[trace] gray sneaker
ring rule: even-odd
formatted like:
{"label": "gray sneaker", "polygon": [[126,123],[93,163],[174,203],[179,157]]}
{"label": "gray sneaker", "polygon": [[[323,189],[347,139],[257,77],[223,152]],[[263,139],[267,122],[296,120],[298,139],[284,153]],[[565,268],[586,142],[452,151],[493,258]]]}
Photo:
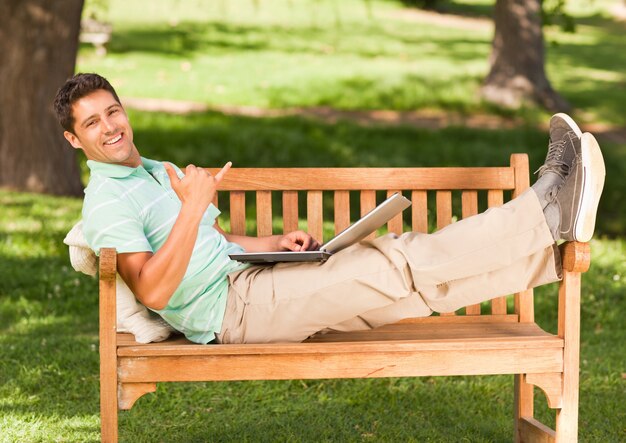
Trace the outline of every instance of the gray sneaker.
{"label": "gray sneaker", "polygon": [[538,181],[532,186],[538,197],[543,209],[554,200],[556,194],[565,182],[571,170],[576,158],[580,156],[581,148],[580,139],[583,133],[572,118],[563,113],[559,113],[552,116],[550,123],[550,138],[548,151],[545,162],[538,170]]}
{"label": "gray sneaker", "polygon": [[570,241],[588,242],[594,233],[597,209],[603,188],[605,176],[605,166],[600,148],[595,138],[589,133],[583,133],[581,140],[581,155],[577,156],[565,181],[554,197],[553,201],[544,209],[546,219],[555,239]]}

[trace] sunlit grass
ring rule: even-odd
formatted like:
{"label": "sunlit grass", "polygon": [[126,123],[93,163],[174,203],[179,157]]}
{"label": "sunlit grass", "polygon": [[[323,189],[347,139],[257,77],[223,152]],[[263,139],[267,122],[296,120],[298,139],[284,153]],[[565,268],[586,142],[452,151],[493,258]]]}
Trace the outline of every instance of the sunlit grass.
{"label": "sunlit grass", "polygon": [[[334,2],[277,0],[222,2],[125,2],[112,0],[108,16],[115,26],[107,57],[100,58],[86,45],[80,52],[79,70],[98,71],[111,79],[124,96],[193,100],[215,105],[250,105],[275,108],[307,106],[330,106],[348,109],[386,109],[409,110],[431,108],[464,113],[479,111],[490,113],[497,110],[479,100],[478,89],[487,72],[492,35],[491,3],[478,1],[442,3],[443,10],[481,16],[484,24],[467,28],[431,22],[427,17],[407,16],[399,2],[382,0]],[[619,111],[626,98],[624,24],[612,21],[607,11],[612,6],[607,2],[579,2],[566,5],[579,22],[576,34],[565,32],[556,25],[546,27],[547,71],[555,87],[581,111],[585,120],[623,124]],[[546,117],[542,110],[532,110],[536,114]]]}

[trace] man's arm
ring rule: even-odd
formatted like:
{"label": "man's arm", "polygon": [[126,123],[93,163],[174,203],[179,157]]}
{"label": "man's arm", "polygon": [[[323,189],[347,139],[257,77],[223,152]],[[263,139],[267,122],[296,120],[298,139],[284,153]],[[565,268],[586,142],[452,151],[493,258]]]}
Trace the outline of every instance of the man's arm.
{"label": "man's arm", "polygon": [[174,170],[169,164],[164,164],[173,189],[181,201],[182,207],[168,238],[162,247],[155,254],[148,252],[118,254],[118,271],[139,301],[146,306],[153,309],[163,309],[181,282],[189,264],[198,233],[198,229],[204,213],[213,199],[218,185],[230,167],[230,161],[214,178],[203,169],[191,165],[187,167],[185,176],[180,180]]}
{"label": "man's arm", "polygon": [[315,239],[308,234],[302,231],[294,231],[284,235],[276,235],[260,237],[254,237],[230,234],[222,230],[216,222],[214,228],[224,235],[227,240],[231,242],[236,243],[243,247],[246,252],[263,252],[286,251],[295,251],[318,250],[320,245]]}

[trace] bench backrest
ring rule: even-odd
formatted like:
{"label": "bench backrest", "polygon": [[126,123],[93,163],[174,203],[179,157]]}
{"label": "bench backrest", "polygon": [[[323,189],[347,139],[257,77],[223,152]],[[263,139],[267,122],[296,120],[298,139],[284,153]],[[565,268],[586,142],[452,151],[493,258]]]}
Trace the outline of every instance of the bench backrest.
{"label": "bench backrest", "polygon": [[[499,167],[391,168],[232,168],[221,183],[216,205],[227,197],[229,210],[231,233],[246,234],[246,194],[254,193],[253,202],[248,201],[248,209],[256,211],[256,234],[260,236],[275,234],[273,227],[275,219],[282,219],[282,232],[289,232],[298,229],[299,217],[306,218],[306,230],[318,240],[323,240],[324,222],[324,198],[332,198],[334,232],[338,233],[350,225],[350,200],[358,194],[360,215],[363,215],[376,206],[377,191],[389,195],[395,192],[402,192],[412,200],[409,225],[403,223],[403,215],[396,216],[386,225],[389,232],[401,233],[406,230],[428,233],[429,221],[429,195],[434,197],[431,225],[440,229],[453,222],[453,217],[463,218],[479,213],[479,193],[486,193],[486,205],[490,207],[502,205],[506,195],[516,196],[529,187],[528,158],[526,154],[511,154],[510,166]],[[514,312],[507,313],[507,296],[491,300],[491,309],[481,309],[480,305],[468,306],[456,314],[479,316],[486,321],[533,321],[533,309],[532,290],[514,295]],[[457,200],[456,194],[460,194],[460,214],[453,214],[453,194]],[[306,195],[305,215],[299,213],[299,199]],[[280,205],[273,205],[273,195],[282,194]],[[282,215],[273,211],[273,206],[282,206]],[[452,316],[456,313],[450,313],[441,316]],[[218,169],[209,169],[213,174]]]}

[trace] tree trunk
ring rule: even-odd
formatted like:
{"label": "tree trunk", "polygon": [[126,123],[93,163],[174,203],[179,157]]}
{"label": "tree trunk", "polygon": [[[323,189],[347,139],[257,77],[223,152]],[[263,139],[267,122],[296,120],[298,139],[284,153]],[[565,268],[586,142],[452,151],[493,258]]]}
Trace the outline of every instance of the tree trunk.
{"label": "tree trunk", "polygon": [[541,0],[497,0],[495,6],[495,32],[490,60],[491,68],[482,88],[482,95],[486,100],[505,107],[516,108],[527,102],[534,102],[552,111],[568,111],[571,107],[551,86],[545,72],[544,42],[541,19]]}
{"label": "tree trunk", "polygon": [[49,193],[60,195],[81,195],[82,187],[75,152],[62,136],[62,129],[56,120],[52,108],[52,103],[57,90],[65,80],[74,73],[83,0],[1,0],[0,6],[0,186],[18,190]]}

